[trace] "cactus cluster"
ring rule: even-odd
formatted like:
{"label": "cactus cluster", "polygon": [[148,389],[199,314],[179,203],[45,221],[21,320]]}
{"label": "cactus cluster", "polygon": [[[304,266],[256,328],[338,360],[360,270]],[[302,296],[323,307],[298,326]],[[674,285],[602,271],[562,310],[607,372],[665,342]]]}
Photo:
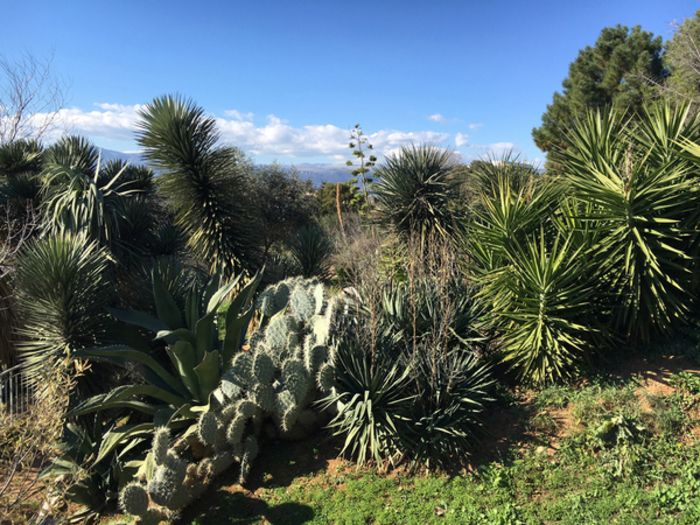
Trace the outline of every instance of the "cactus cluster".
{"label": "cactus cluster", "polygon": [[145,518],[155,512],[154,507],[165,516],[184,507],[201,494],[211,479],[238,461],[240,465],[240,481],[244,482],[258,453],[258,436],[264,422],[271,420],[278,435],[292,435],[292,429],[312,427],[316,415],[308,407],[319,391],[328,392],[333,385],[335,375],[333,365],[334,351],[332,336],[338,317],[337,299],[327,299],[323,284],[314,280],[293,278],[269,287],[260,295],[257,305],[261,320],[259,326],[249,339],[249,349],[237,353],[222,376],[221,384],[212,394],[208,408],[199,418],[195,433],[188,438],[197,440],[205,451],[201,460],[188,462],[171,444],[170,434],[163,428],[155,432],[151,454],[153,467],[145,484],[133,481],[123,489],[120,497],[121,505],[125,512]]}
{"label": "cactus cluster", "polygon": [[[266,289],[261,295],[258,301],[260,311],[263,317],[259,329],[250,340],[250,349],[235,356],[229,370],[223,375],[221,391],[223,402],[218,417],[221,425],[226,425],[223,415],[229,410],[237,414],[233,421],[247,421],[257,417],[272,416],[282,434],[288,433],[295,425],[299,416],[313,399],[317,389],[326,392],[332,387],[333,371],[333,349],[331,335],[336,322],[337,308],[336,299],[327,299],[323,285],[317,281],[297,278],[283,281]],[[240,415],[237,410],[228,408],[244,401],[252,413]],[[236,432],[230,432],[237,440],[240,435]]]}
{"label": "cactus cluster", "polygon": [[206,479],[202,472],[203,459],[200,463],[189,463],[171,447],[170,430],[166,427],[159,427],[154,433],[151,452],[149,460],[152,470],[148,480],[135,480],[129,483],[121,490],[119,500],[122,511],[140,518],[142,522],[155,523],[168,518],[175,512],[184,507],[200,495],[207,486]]}

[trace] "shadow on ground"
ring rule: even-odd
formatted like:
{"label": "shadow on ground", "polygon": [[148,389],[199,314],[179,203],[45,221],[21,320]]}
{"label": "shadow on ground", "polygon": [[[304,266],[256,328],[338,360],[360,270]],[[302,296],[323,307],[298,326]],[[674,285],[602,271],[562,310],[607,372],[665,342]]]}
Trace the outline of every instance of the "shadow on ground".
{"label": "shadow on ground", "polygon": [[315,436],[304,440],[292,442],[286,441],[268,442],[263,445],[245,486],[238,484],[238,471],[234,468],[217,479],[210,489],[192,507],[188,508],[178,522],[182,525],[188,524],[207,525],[237,525],[261,523],[268,523],[274,525],[296,525],[307,523],[315,516],[312,508],[304,504],[289,502],[270,506],[256,495],[259,489],[268,488],[287,487],[296,479],[326,471],[330,461],[337,457],[339,450],[337,444],[323,436]]}
{"label": "shadow on ground", "polygon": [[[210,495],[198,506],[199,510],[195,515],[183,516],[181,523],[191,523],[201,525],[243,525],[261,523],[268,523],[272,525],[298,525],[306,523],[314,517],[313,509],[306,505],[290,502],[277,505],[269,505],[264,501],[258,498],[242,492],[230,492],[220,489]],[[222,516],[226,516],[226,521],[221,521]]]}

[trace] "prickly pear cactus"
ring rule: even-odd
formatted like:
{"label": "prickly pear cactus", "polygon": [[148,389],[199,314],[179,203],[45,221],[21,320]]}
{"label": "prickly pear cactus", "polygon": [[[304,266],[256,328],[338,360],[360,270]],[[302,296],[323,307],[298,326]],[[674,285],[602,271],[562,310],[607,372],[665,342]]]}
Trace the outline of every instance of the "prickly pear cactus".
{"label": "prickly pear cactus", "polygon": [[124,487],[119,496],[122,510],[145,520],[168,519],[200,495],[214,477],[238,462],[240,466],[240,481],[244,482],[259,451],[258,435],[263,421],[272,420],[280,436],[290,435],[296,427],[310,428],[315,415],[308,407],[320,392],[328,393],[335,381],[333,336],[340,314],[337,298],[328,298],[323,284],[313,279],[292,278],[269,287],[261,293],[257,305],[261,319],[260,326],[249,338],[249,350],[237,353],[222,376],[221,384],[214,392],[207,410],[202,413],[192,436],[207,452],[204,458],[188,460],[172,443],[169,431],[163,427],[155,432],[151,454],[154,467],[146,483],[134,481]]}
{"label": "prickly pear cactus", "polygon": [[[244,400],[250,402],[250,414],[235,416],[236,424],[226,431],[228,443],[234,445],[229,436],[239,443],[242,435],[241,428],[252,419],[270,417],[275,421],[281,435],[287,434],[294,426],[298,416],[314,398],[319,390],[326,392],[330,390],[335,376],[333,366],[334,350],[332,336],[338,313],[336,300],[327,298],[323,284],[313,279],[293,278],[269,287],[259,296],[258,303],[263,320],[257,332],[250,339],[250,349],[235,356],[229,369],[224,375],[218,395],[222,405],[218,412],[226,411],[231,404]],[[201,423],[209,425],[210,416],[203,414]]]}

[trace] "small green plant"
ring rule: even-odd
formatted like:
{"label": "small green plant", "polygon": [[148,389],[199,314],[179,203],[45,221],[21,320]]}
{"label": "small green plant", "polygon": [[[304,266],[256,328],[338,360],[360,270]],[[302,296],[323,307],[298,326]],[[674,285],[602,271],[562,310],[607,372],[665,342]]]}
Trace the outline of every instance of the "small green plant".
{"label": "small green plant", "polygon": [[619,413],[607,417],[591,430],[589,437],[590,443],[594,448],[605,452],[604,461],[609,462],[613,476],[620,477],[633,471],[642,457],[642,445],[648,431],[637,418],[629,416],[623,413]]}

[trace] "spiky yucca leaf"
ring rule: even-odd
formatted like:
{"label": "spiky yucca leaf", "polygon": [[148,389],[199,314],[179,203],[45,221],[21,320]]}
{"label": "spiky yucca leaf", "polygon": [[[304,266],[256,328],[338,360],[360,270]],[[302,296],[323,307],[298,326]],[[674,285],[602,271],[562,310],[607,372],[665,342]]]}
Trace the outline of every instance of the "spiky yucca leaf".
{"label": "spiky yucca leaf", "polygon": [[[473,212],[473,219],[470,224],[467,239],[466,253],[470,254],[469,270],[480,282],[481,288],[500,289],[499,279],[509,272],[508,246],[512,243],[523,242],[542,227],[551,228],[550,219],[561,197],[561,186],[550,182],[540,182],[534,189],[527,185],[518,184],[514,187],[512,178],[508,172],[499,168],[490,173],[492,179],[487,187],[481,194]],[[487,309],[493,307],[489,302],[489,293],[483,293],[482,298]]]}
{"label": "spiky yucca leaf", "polygon": [[111,246],[120,241],[120,224],[126,221],[125,209],[127,199],[141,190],[131,188],[131,181],[121,179],[127,168],[120,169],[109,179],[101,174],[99,158],[93,174],[88,174],[81,170],[66,165],[50,162],[43,172],[43,191],[44,201],[42,205],[43,223],[45,229],[53,233],[65,231],[80,232],[106,246]]}
{"label": "spiky yucca leaf", "polygon": [[329,425],[334,435],[345,437],[342,453],[348,453],[360,466],[370,460],[379,464],[396,460],[403,450],[399,445],[400,437],[400,426],[406,421],[415,397],[411,390],[411,369],[390,358],[388,354],[380,351],[374,360],[355,338],[349,336],[340,343],[336,357],[337,363],[337,387],[322,401],[326,407],[335,407],[337,413]]}
{"label": "spiky yucca leaf", "polygon": [[85,236],[67,233],[35,240],[18,258],[16,274],[19,308],[22,319],[18,351],[30,380],[37,380],[45,367],[51,367],[58,360],[69,356],[76,350],[96,343],[104,332],[106,319],[105,307],[110,299],[110,286],[105,274],[108,265],[106,252],[93,241],[87,240]]}
{"label": "spiky yucca leaf", "polygon": [[[696,215],[699,204],[700,189],[692,175],[693,165],[675,150],[681,130],[692,131],[698,127],[684,125],[685,111],[669,108],[645,113],[639,117],[639,124],[632,127],[614,113],[592,113],[576,125],[569,136],[566,150],[560,154],[562,166],[574,196],[587,205],[586,220],[595,221],[599,237],[597,249],[602,266],[609,269],[610,286],[617,292],[616,325],[628,338],[647,342],[656,333],[668,333],[673,326],[687,318],[692,298],[690,292],[692,255],[689,250],[690,242],[697,229],[697,220],[688,220]],[[598,142],[584,138],[597,137]]]}
{"label": "spiky yucca leaf", "polygon": [[248,216],[244,203],[246,162],[239,150],[218,146],[219,137],[214,119],[205,115],[204,110],[188,100],[172,96],[164,96],[153,101],[141,111],[138,139],[147,159],[163,171],[160,187],[172,208],[177,222],[186,235],[190,247],[198,257],[210,264],[212,270],[230,273],[249,264],[247,260],[251,247]]}
{"label": "spiky yucca leaf", "polygon": [[454,199],[458,193],[457,183],[452,176],[453,163],[450,152],[436,147],[422,145],[402,147],[399,153],[388,158],[375,174],[379,180],[373,187],[379,218],[394,229],[405,238],[436,233],[445,236],[451,236],[458,227],[453,207]]}
{"label": "spiky yucca leaf", "polygon": [[521,161],[512,153],[507,153],[500,157],[492,157],[482,160],[476,160],[471,162],[463,173],[462,182],[466,187],[467,192],[478,196],[482,194],[493,196],[499,191],[501,185],[505,180],[513,193],[522,193],[527,196],[532,195],[543,178],[538,171],[536,167],[529,163]]}
{"label": "spiky yucca leaf", "polygon": [[417,381],[416,409],[404,441],[410,450],[414,464],[430,467],[437,466],[447,469],[454,467],[456,461],[462,461],[472,455],[483,434],[483,419],[487,404],[492,400],[492,392],[495,382],[490,372],[490,366],[485,364],[467,348],[454,348],[448,351],[433,353],[429,351],[415,352],[414,359],[415,376],[423,379]]}
{"label": "spiky yucca leaf", "polygon": [[546,245],[544,231],[522,242],[509,244],[506,251],[509,263],[496,283],[490,283],[480,291],[493,306],[493,317],[502,330],[504,360],[512,366],[524,381],[538,384],[549,383],[570,377],[591,350],[591,336],[598,331],[594,323],[596,308],[595,266],[587,259],[588,255],[582,248],[574,245],[571,238],[557,237],[550,248]]}

